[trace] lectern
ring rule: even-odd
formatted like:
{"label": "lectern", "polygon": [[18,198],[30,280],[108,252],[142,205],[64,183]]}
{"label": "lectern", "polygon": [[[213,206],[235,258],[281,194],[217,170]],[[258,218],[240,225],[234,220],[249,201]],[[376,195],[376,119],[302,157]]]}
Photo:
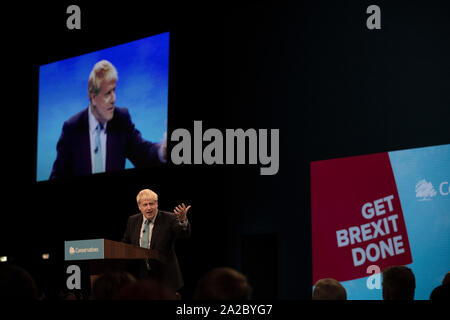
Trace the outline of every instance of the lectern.
{"label": "lectern", "polygon": [[65,261],[89,260],[91,289],[96,278],[101,274],[108,271],[123,271],[125,268],[127,260],[138,259],[148,259],[148,261],[156,262],[160,262],[159,254],[157,250],[147,249],[124,243],[105,239],[90,239],[88,240],[65,241]]}

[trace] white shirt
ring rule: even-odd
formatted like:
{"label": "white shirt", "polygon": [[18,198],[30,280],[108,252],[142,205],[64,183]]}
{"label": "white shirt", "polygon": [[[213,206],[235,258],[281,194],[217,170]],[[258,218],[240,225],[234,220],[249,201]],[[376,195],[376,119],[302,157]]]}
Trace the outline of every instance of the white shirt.
{"label": "white shirt", "polygon": [[[93,114],[91,108],[91,104],[88,109],[89,128],[90,142],[90,146],[91,162],[92,174],[94,169],[94,160],[96,141],[96,129],[99,123]],[[103,123],[103,128],[100,132],[100,141],[102,156],[103,168],[106,172],[106,142],[107,138],[106,131],[107,122]]]}

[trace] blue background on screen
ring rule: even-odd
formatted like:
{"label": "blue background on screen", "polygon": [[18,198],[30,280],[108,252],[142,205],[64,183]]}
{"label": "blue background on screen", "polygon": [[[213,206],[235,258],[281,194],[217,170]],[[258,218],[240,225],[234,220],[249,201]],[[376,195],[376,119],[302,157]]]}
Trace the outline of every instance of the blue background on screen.
{"label": "blue background on screen", "polygon": [[[450,195],[444,195],[440,193],[439,187],[442,182],[450,182],[450,145],[429,147],[389,152],[390,159],[401,203],[409,239],[413,262],[407,266],[412,269],[416,279],[415,300],[428,300],[433,289],[440,285],[450,266]],[[372,289],[367,289],[367,277],[341,283],[346,289],[348,299],[382,300],[382,290]],[[424,179],[431,183],[437,194],[429,200],[421,201],[421,197],[417,198],[415,188],[417,183]],[[446,185],[444,193],[448,192],[448,185]]]}
{"label": "blue background on screen", "polygon": [[[57,62],[41,66],[39,70],[39,102],[38,117],[37,170],[36,177],[37,181],[48,180],[56,155],[56,145],[61,133],[63,123],[75,114],[88,107],[89,103],[87,88],[89,75],[96,62],[103,59],[110,61],[117,69],[119,79],[117,83],[116,94],[116,106],[128,108],[133,122],[144,138],[153,142],[160,142],[167,129],[168,98],[169,54],[169,32],[161,34]],[[127,159],[126,168],[133,168],[131,162]]]}
{"label": "blue background on screen", "polygon": [[[450,269],[450,195],[444,195],[440,193],[439,187],[442,182],[450,182],[450,145],[432,147],[393,152],[389,153],[403,211],[409,239],[413,261],[409,266],[414,273],[416,280],[416,299],[429,299],[432,290],[441,283],[445,275]],[[429,200],[422,201],[416,197],[415,187],[418,182],[424,179],[432,184],[437,194]]]}

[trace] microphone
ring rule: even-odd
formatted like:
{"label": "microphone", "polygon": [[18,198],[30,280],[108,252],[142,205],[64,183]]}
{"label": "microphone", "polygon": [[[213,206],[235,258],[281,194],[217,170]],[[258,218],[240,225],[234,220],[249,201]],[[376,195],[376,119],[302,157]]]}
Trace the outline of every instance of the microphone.
{"label": "microphone", "polygon": [[94,150],[95,155],[98,151],[98,146],[96,146]]}
{"label": "microphone", "polygon": [[143,233],[145,233],[145,229],[144,228]]}

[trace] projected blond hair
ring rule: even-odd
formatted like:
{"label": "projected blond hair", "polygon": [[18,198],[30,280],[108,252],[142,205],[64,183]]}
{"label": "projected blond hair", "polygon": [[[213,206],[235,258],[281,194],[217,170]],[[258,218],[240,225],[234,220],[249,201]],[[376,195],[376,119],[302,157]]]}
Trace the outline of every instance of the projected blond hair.
{"label": "projected blond hair", "polygon": [[105,81],[114,80],[118,81],[118,74],[116,68],[109,61],[105,60],[101,60],[95,64],[89,76],[88,85],[88,95],[90,99],[91,95],[92,94],[96,95],[100,92],[102,83]]}

